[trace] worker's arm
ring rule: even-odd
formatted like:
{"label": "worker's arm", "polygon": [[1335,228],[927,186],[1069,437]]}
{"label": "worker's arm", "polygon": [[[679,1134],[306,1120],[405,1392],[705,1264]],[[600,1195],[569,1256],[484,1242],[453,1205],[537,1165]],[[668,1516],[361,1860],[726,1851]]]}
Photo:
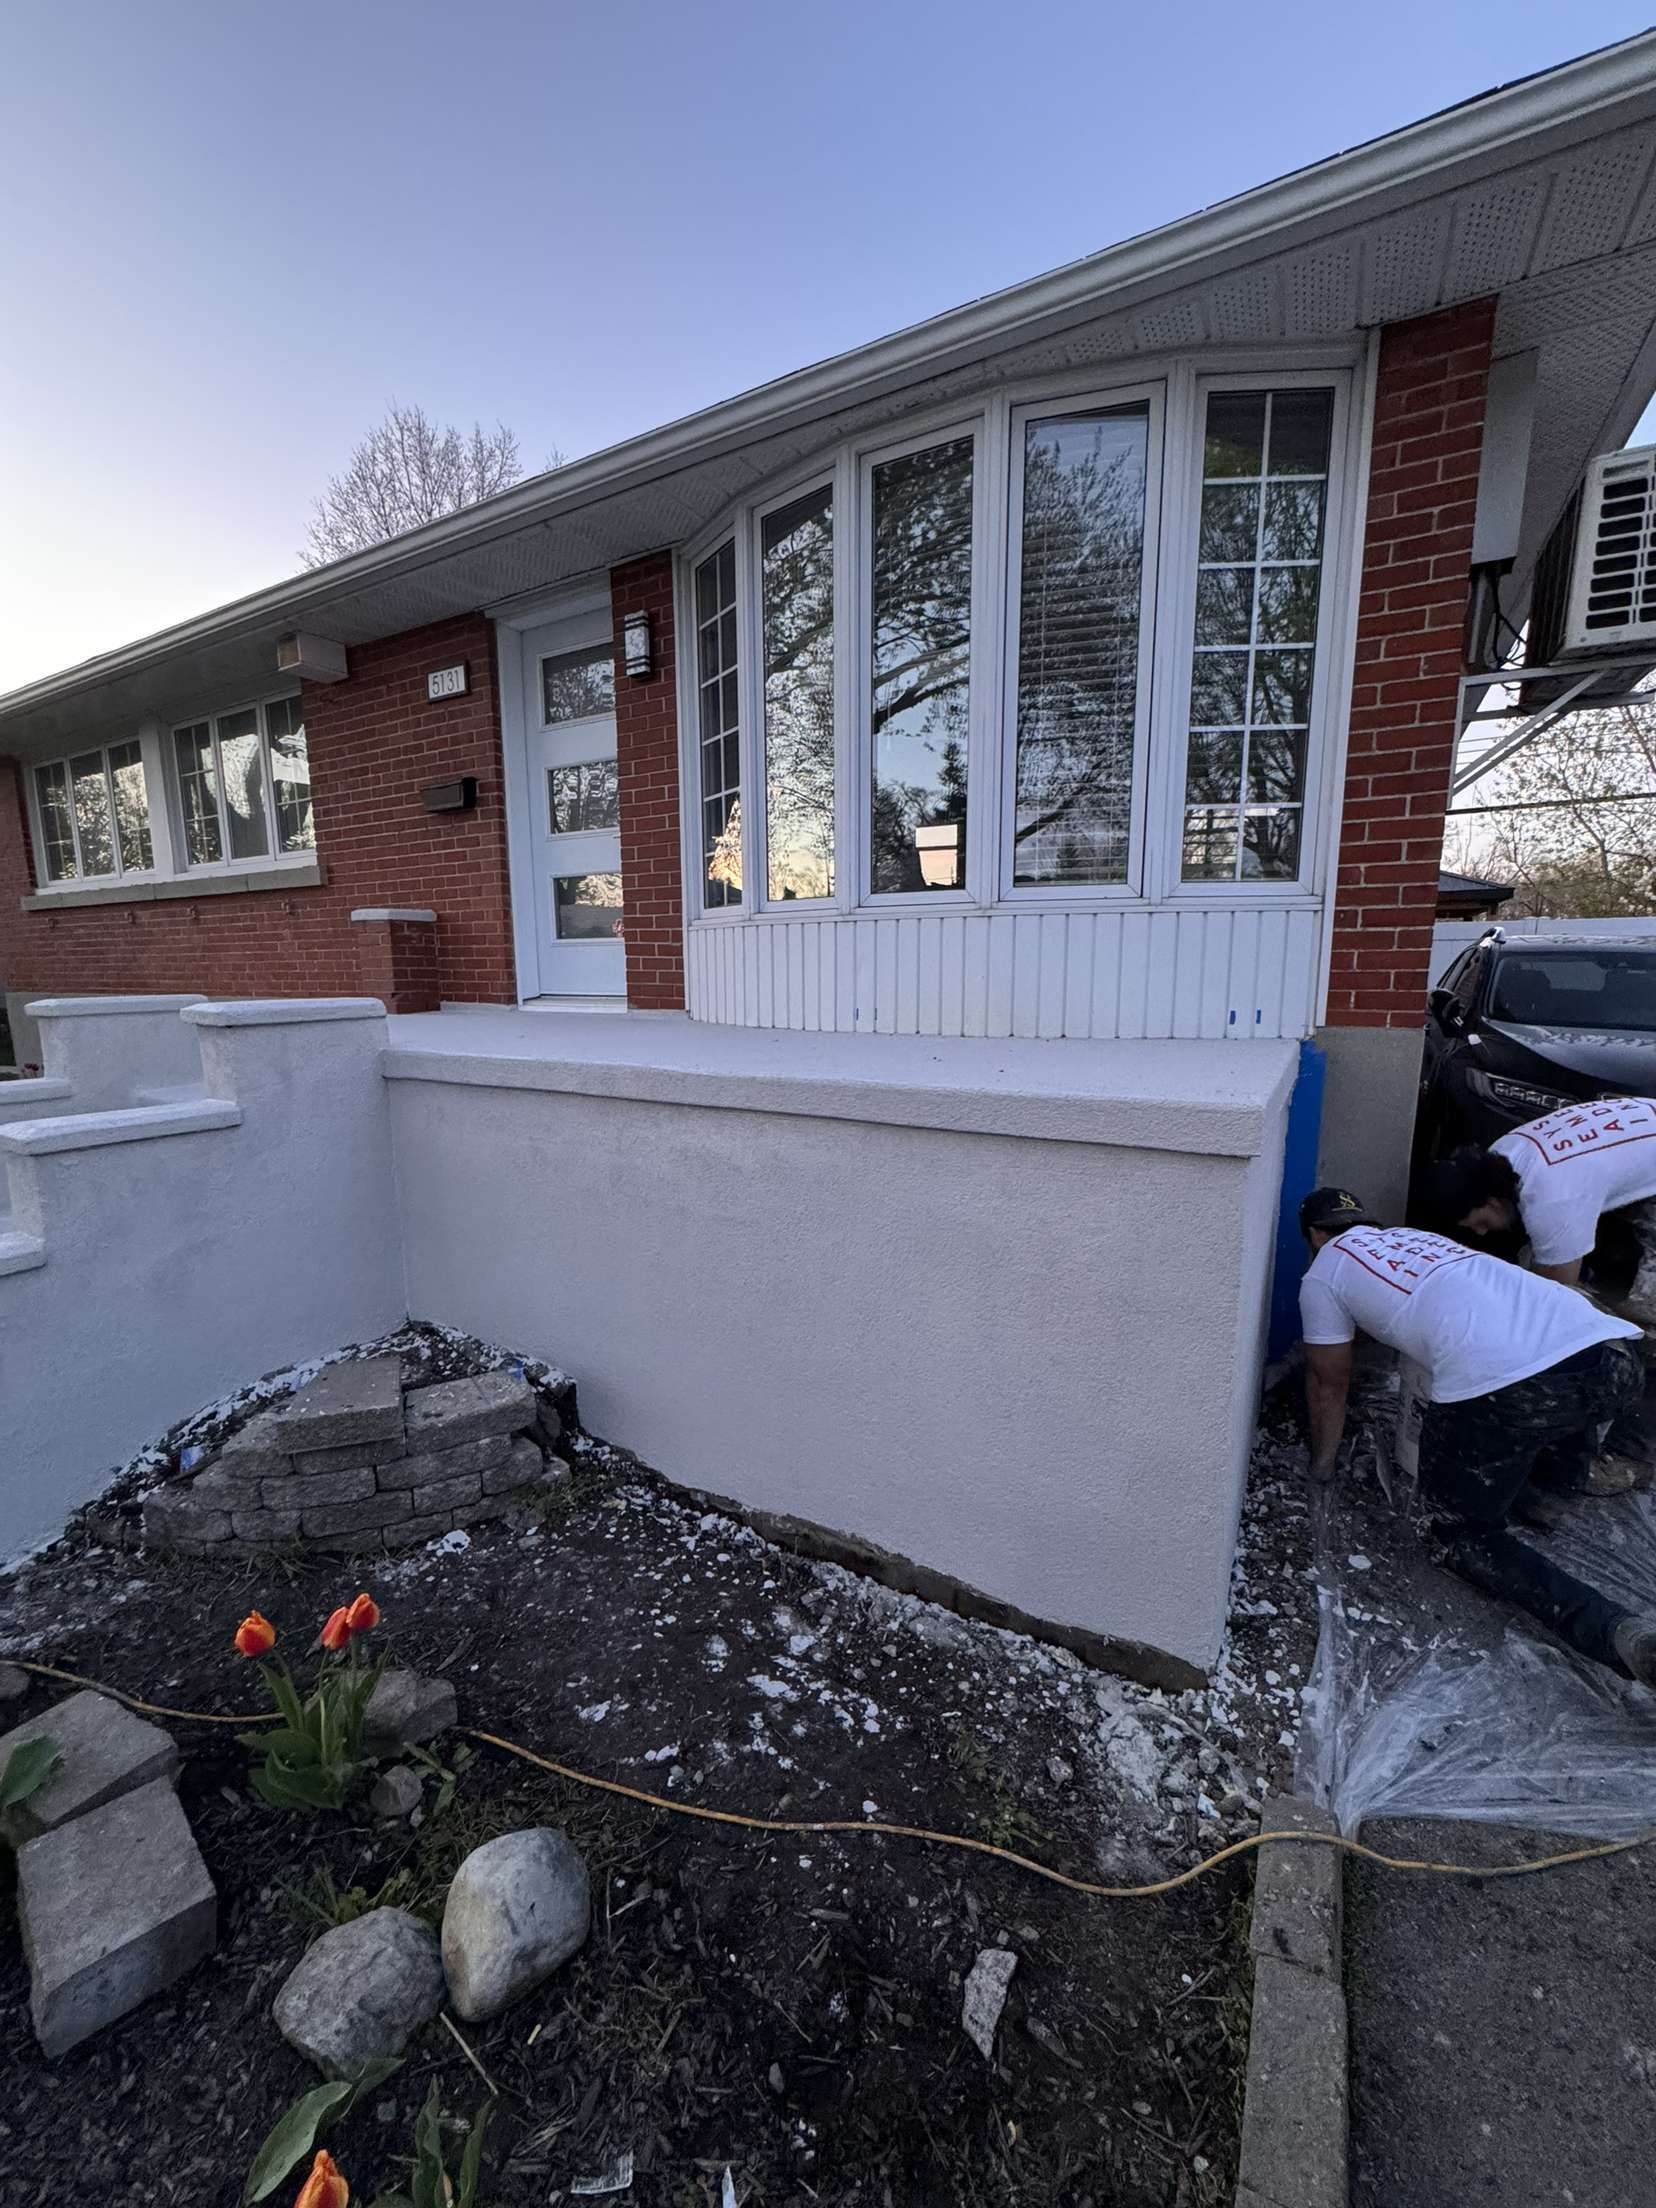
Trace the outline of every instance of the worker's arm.
{"label": "worker's arm", "polygon": [[1571,1286],[1579,1285],[1582,1261],[1580,1257],[1564,1263],[1550,1264],[1535,1263],[1533,1269],[1539,1276]]}
{"label": "worker's arm", "polygon": [[1310,1471],[1313,1479],[1325,1482],[1333,1479],[1339,1446],[1343,1434],[1353,1358],[1352,1343],[1337,1344],[1305,1344],[1307,1401],[1310,1427]]}

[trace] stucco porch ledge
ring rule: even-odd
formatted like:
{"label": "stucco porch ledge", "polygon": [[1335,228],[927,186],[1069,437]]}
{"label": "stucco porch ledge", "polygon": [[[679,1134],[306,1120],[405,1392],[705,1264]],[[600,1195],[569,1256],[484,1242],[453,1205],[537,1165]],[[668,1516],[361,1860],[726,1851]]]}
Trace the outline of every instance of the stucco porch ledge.
{"label": "stucco porch ledge", "polygon": [[548,1092],[1224,1157],[1252,1157],[1280,1137],[1278,1116],[1297,1069],[1297,1046],[1289,1042],[1105,1041],[906,1037],[748,1029],[659,1014],[622,1016],[471,1007],[390,1018],[382,1068],[388,1079]]}

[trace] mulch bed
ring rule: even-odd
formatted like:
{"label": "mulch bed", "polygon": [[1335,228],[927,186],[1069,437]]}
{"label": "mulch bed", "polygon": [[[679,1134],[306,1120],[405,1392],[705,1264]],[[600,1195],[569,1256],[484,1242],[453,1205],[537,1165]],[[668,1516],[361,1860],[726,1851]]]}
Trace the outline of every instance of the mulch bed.
{"label": "mulch bed", "polygon": [[[316,2076],[275,2034],[271,2000],[329,1910],[387,1899],[439,1916],[445,1880],[467,1850],[499,1832],[541,1822],[568,1829],[592,1872],[595,1923],[583,1952],[539,1992],[465,2039],[500,2095],[481,2198],[504,2204],[559,2202],[631,2151],[633,2183],[611,2199],[658,2208],[718,2203],[727,2165],[739,2203],[911,2208],[1214,2208],[1230,2199],[1246,2034],[1245,1865],[1157,1901],[1091,1902],[985,1856],[884,1838],[766,1835],[692,1821],[559,1781],[484,1748],[461,1771],[452,1805],[413,1830],[354,1814],[306,1820],[258,1806],[230,1729],[182,1727],[182,1797],[221,1897],[219,1950],[172,1993],[53,2065],[35,2048],[10,1898],[0,1899],[0,2204],[233,2202],[263,2133]],[[1070,1657],[778,1551],[577,1435],[575,1492],[565,1513],[403,1559],[293,1556],[256,1566],[127,1554],[81,1529],[0,1586],[0,1648],[59,1663],[150,1700],[208,1710],[252,1707],[254,1679],[228,1651],[233,1626],[254,1602],[299,1646],[336,1599],[373,1587],[393,1659],[454,1679],[463,1721],[665,1796],[763,1815],[880,1817],[989,1838],[1085,1877],[1159,1877],[1250,1826],[1260,1784],[1285,1780],[1292,1742],[1290,1662],[1309,1666],[1297,1503],[1266,1471],[1245,1544],[1238,1632],[1214,1694],[1169,1698],[1087,1670]],[[448,2111],[469,2116],[487,2092],[461,2045],[436,2023],[329,2141],[361,2204],[401,2181],[416,2111],[436,2076]],[[1000,1942],[1019,1956],[991,2067],[961,2031],[961,1984],[978,1950]],[[58,1690],[39,1685],[0,1725],[34,1714]]]}

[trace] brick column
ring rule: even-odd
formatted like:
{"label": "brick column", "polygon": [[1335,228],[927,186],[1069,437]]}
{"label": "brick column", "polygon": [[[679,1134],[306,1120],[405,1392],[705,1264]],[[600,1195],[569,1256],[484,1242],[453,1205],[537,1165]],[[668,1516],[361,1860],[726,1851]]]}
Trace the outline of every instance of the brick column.
{"label": "brick column", "polygon": [[360,992],[379,999],[392,1014],[438,1011],[441,1003],[436,915],[434,910],[417,908],[359,908],[350,914],[357,933],[357,956]]}
{"label": "brick column", "polygon": [[[613,569],[611,575],[616,663],[618,780],[628,1002],[642,1010],[678,1010],[684,1007],[684,917],[680,835],[672,556],[662,552]],[[623,624],[626,614],[648,611],[652,627],[654,670],[648,677],[630,677],[624,671]]]}
{"label": "brick column", "polygon": [[1385,1220],[1404,1216],[1437,882],[1458,721],[1459,691],[1494,303],[1487,300],[1388,328],[1381,337],[1337,880],[1333,894],[1331,959],[1326,1022],[1317,1037],[1328,1057],[1318,1177],[1357,1188]]}
{"label": "brick column", "polygon": [[1458,725],[1458,700],[1494,301],[1483,302],[1392,327],[1383,335],[1377,387],[1327,1016],[1330,1026],[1421,1026],[1449,783]]}

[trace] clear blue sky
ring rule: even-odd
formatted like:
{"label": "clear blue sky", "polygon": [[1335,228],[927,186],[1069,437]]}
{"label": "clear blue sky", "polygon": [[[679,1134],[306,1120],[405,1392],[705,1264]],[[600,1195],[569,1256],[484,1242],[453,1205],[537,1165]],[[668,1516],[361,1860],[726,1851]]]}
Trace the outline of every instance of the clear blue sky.
{"label": "clear blue sky", "polygon": [[798,1],[402,0],[9,0],[0,29],[0,689],[292,573],[312,496],[394,395],[446,418],[508,422],[534,466],[555,446],[571,457],[1184,213],[1472,94],[1641,29],[1650,0],[1397,0],[1370,12],[1303,4],[1132,6],[1089,0],[841,0],[809,8]]}

